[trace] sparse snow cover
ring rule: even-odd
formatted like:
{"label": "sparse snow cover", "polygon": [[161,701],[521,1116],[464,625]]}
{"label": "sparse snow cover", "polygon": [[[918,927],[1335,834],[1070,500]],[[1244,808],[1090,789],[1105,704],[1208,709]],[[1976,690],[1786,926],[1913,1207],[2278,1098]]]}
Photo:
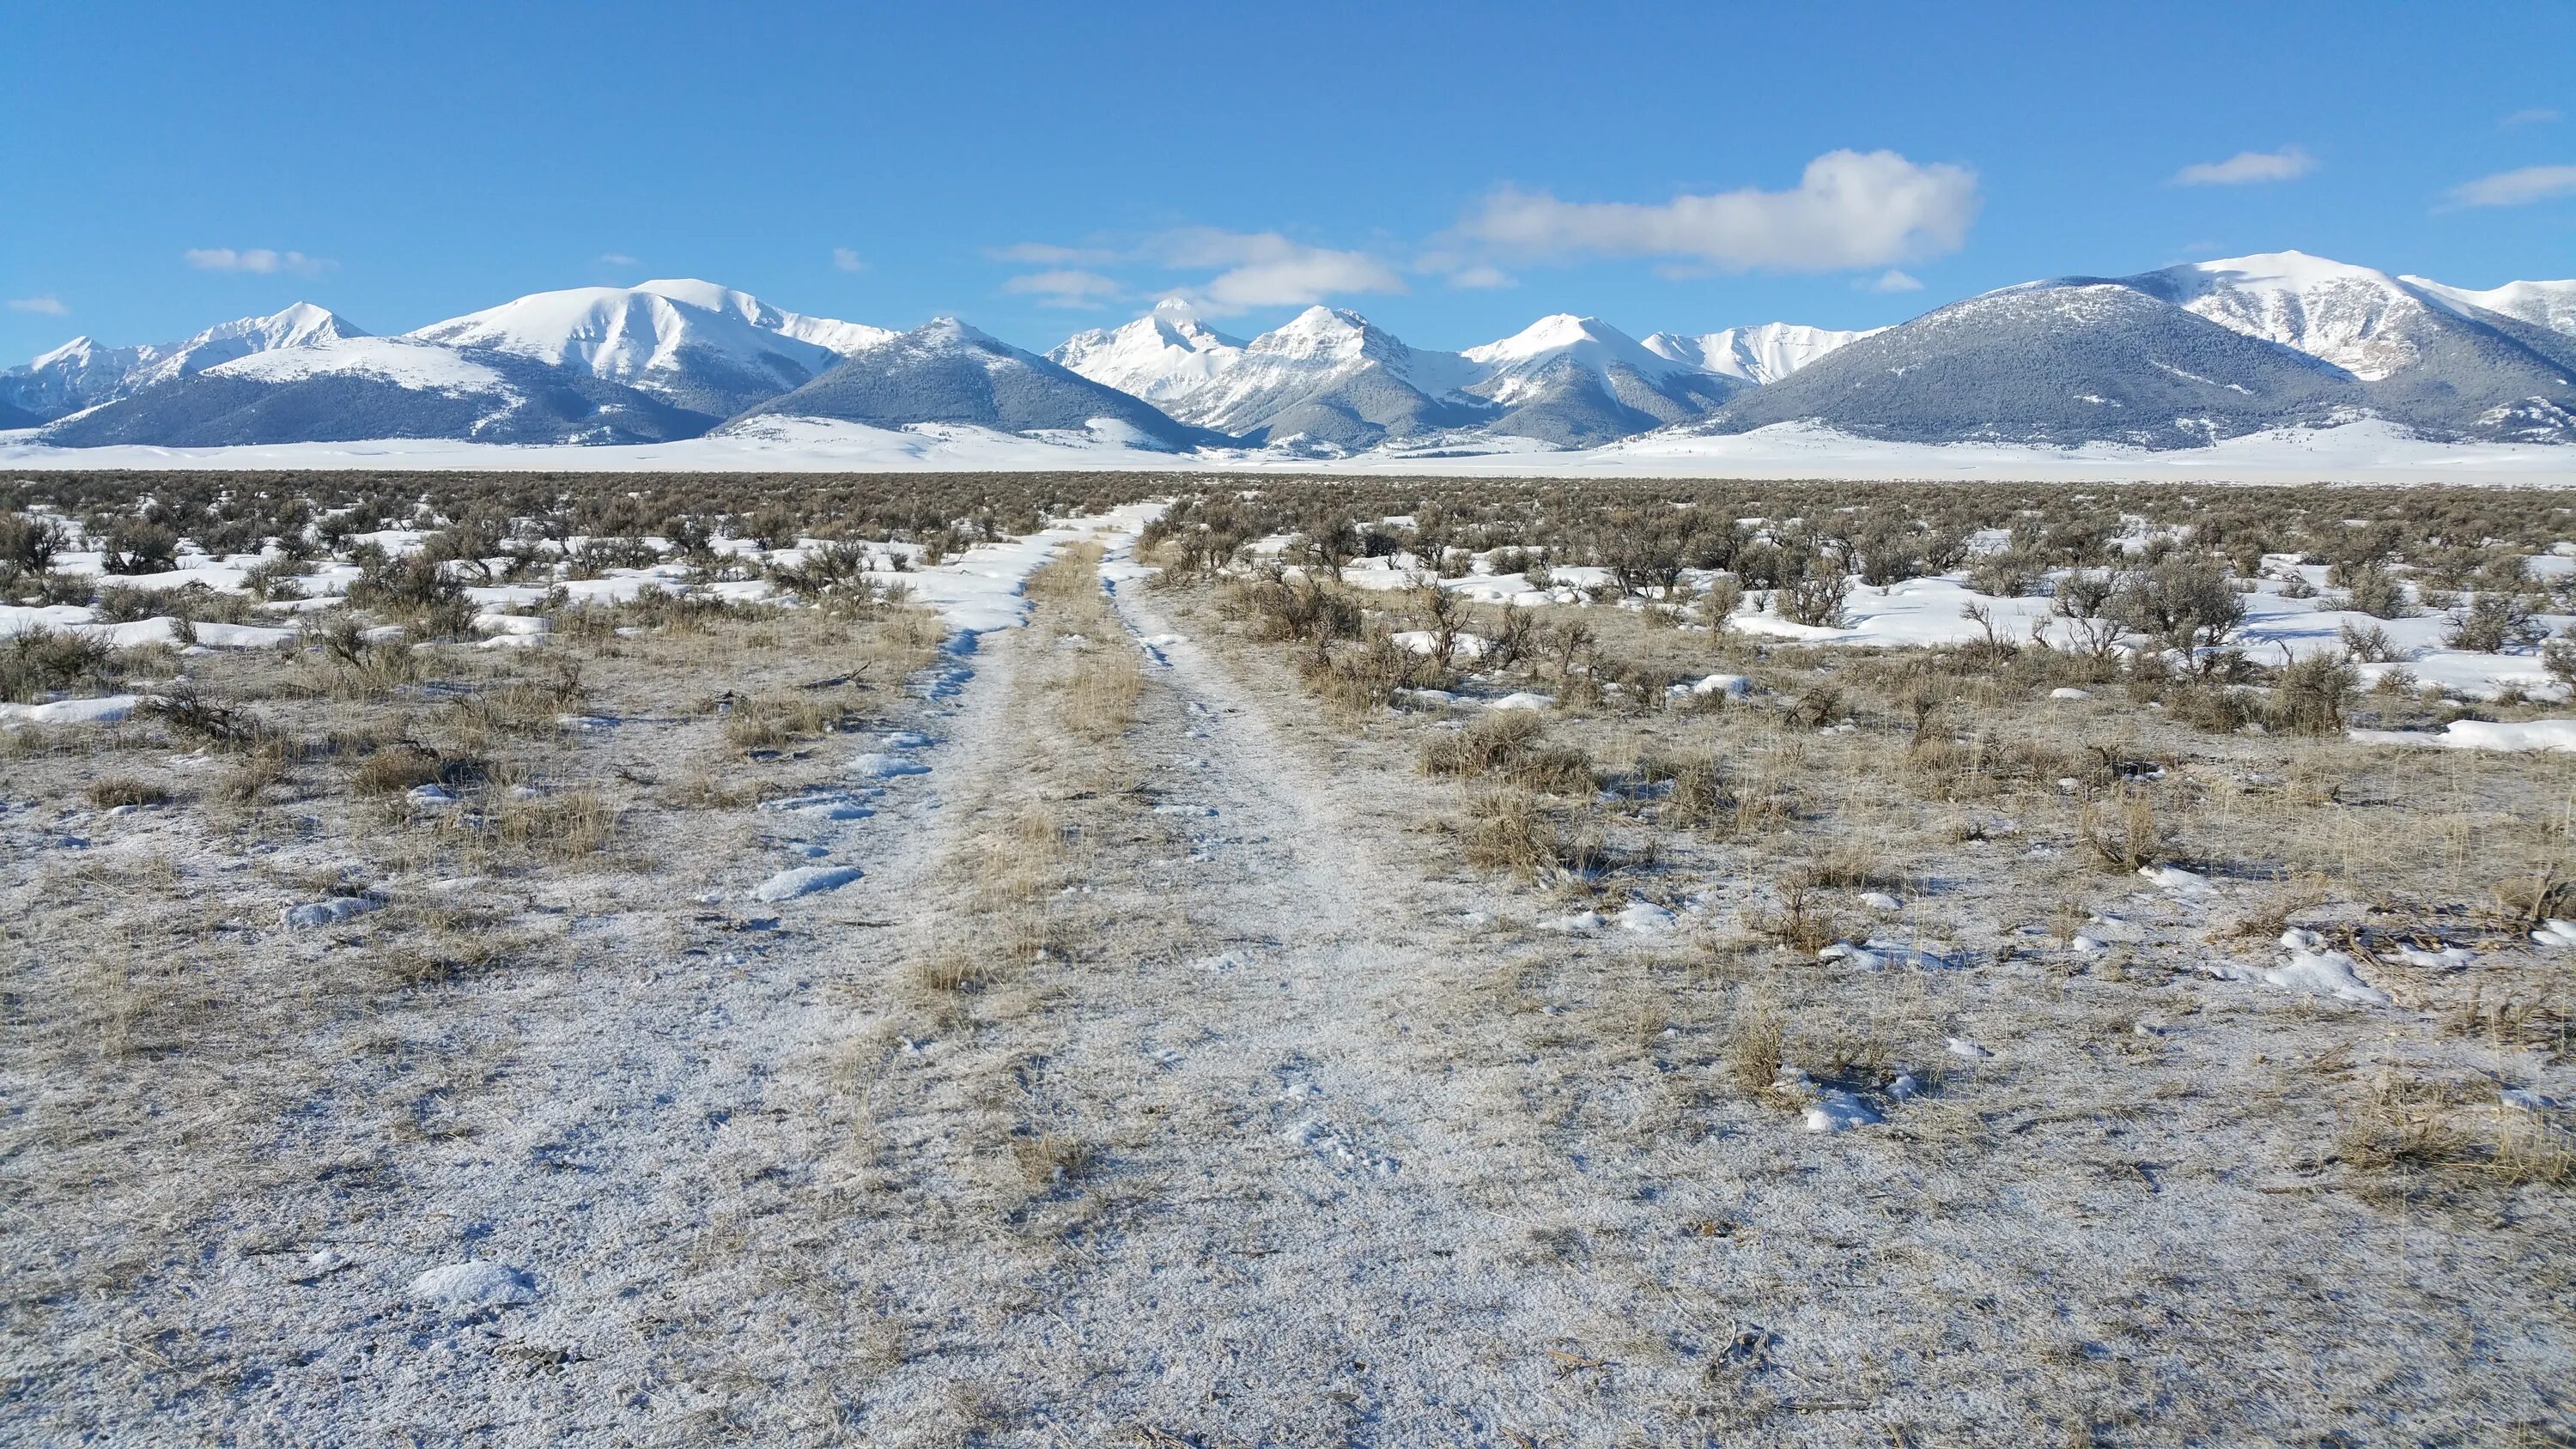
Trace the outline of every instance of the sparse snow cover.
{"label": "sparse snow cover", "polygon": [[2463,719],[2449,722],[2440,732],[2363,730],[2350,731],[2352,739],[2376,743],[2494,751],[2545,751],[2576,752],[2576,719],[2545,719],[2516,722],[2497,722]]}
{"label": "sparse snow cover", "polygon": [[282,924],[289,929],[309,929],[337,925],[350,919],[382,908],[386,904],[382,899],[360,896],[342,896],[287,908],[282,914]]}
{"label": "sparse snow cover", "polygon": [[1836,942],[1818,951],[1819,961],[1839,961],[1861,971],[1878,972],[1892,967],[1911,967],[1921,970],[1942,970],[1951,968],[1955,963],[1948,957],[1907,943],[1871,938],[1862,943]]}
{"label": "sparse snow cover", "polygon": [[1879,1123],[1884,1119],[1875,1109],[1848,1090],[1817,1084],[1805,1069],[1785,1066],[1773,1083],[1773,1089],[1785,1096],[1806,1101],[1807,1105],[1802,1115],[1803,1129],[1815,1133],[1834,1133]]}
{"label": "sparse snow cover", "polygon": [[532,1286],[526,1274],[505,1265],[487,1260],[471,1260],[427,1270],[413,1279],[404,1294],[413,1303],[448,1309],[478,1310],[524,1303],[532,1296]]}
{"label": "sparse snow cover", "polygon": [[2181,895],[2196,895],[2208,892],[2212,888],[2208,876],[2184,868],[2168,865],[2141,867],[2138,873],[2140,877],[2161,888]]}
{"label": "sparse snow cover", "polygon": [[818,867],[811,866],[787,869],[770,876],[750,892],[750,899],[764,903],[775,903],[815,894],[833,891],[862,878],[862,872],[854,867]]}
{"label": "sparse snow cover", "polygon": [[133,694],[114,694],[92,698],[67,699],[35,704],[0,703],[0,724],[16,726],[31,725],[47,726],[120,723],[141,703],[141,697]]}
{"label": "sparse snow cover", "polygon": [[2365,1005],[2388,1005],[2391,998],[2359,977],[2357,961],[2347,952],[2327,949],[2316,932],[2292,927],[2280,937],[2288,957],[2281,966],[2269,968],[2246,968],[2223,962],[2213,963],[2207,970],[2223,979],[2248,980],[2284,989],[2303,991]]}

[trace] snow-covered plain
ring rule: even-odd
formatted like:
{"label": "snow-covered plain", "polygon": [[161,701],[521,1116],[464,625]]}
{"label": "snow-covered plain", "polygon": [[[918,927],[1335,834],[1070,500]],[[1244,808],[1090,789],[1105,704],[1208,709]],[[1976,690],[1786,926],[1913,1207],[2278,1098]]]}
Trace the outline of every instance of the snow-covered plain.
{"label": "snow-covered plain", "polygon": [[957,425],[918,425],[897,430],[807,419],[764,418],[711,437],[648,445],[524,447],[420,439],[196,449],[122,446],[73,449],[44,446],[30,431],[0,432],[0,467],[55,469],[267,469],[909,472],[1064,470],[1601,478],[1644,477],[1733,479],[2436,483],[2541,486],[2576,485],[2576,449],[2544,444],[2458,444],[2427,441],[2379,421],[2248,435],[2201,448],[2150,451],[2106,443],[2063,449],[1972,443],[1932,445],[1876,442],[1797,423],[1728,436],[1647,436],[1593,449],[1555,450],[1497,440],[1453,447],[1426,445],[1328,459],[1251,449],[1174,453],[1127,447],[1095,435],[1028,437]]}

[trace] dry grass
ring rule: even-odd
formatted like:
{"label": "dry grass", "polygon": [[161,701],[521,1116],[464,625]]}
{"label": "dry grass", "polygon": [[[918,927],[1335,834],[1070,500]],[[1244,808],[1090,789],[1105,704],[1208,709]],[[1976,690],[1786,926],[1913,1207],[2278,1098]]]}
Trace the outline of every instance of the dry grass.
{"label": "dry grass", "polygon": [[92,781],[82,793],[91,805],[103,809],[132,806],[137,807],[161,805],[171,798],[169,791],[158,783],[131,776],[109,776]]}

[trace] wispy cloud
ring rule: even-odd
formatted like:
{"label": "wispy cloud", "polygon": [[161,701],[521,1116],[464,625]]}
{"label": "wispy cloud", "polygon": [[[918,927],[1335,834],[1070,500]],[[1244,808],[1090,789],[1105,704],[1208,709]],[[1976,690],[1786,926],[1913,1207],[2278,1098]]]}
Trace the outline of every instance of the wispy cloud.
{"label": "wispy cloud", "polygon": [[2563,119],[2563,112],[2553,108],[2525,108],[2511,113],[2501,118],[2498,125],[2508,129],[2531,125],[2553,123]]}
{"label": "wispy cloud", "polygon": [[834,247],[831,252],[832,264],[835,269],[847,273],[854,273],[863,270],[866,264],[856,251],[847,247]]}
{"label": "wispy cloud", "polygon": [[68,315],[71,309],[57,296],[49,293],[25,297],[7,299],[6,306],[11,311],[57,317]]}
{"label": "wispy cloud", "polygon": [[1983,203],[1975,171],[1946,163],[1920,165],[1895,152],[1837,150],[1809,161],[1796,187],[1778,192],[1748,188],[1711,195],[1682,195],[1662,204],[1567,202],[1545,193],[1506,188],[1492,195],[1456,229],[1458,235],[1501,253],[1541,257],[1644,256],[1686,259],[1731,270],[1825,271],[1871,266],[1957,251]]}
{"label": "wispy cloud", "polygon": [[1517,279],[1503,269],[1487,264],[1471,264],[1449,273],[1446,279],[1449,286],[1460,289],[1483,290],[1511,288],[1518,285]]}
{"label": "wispy cloud", "polygon": [[2170,180],[2175,185],[2238,185],[2290,181],[2315,171],[2318,163],[2312,155],[2297,145],[2289,145],[2270,152],[2245,151],[2221,161],[2191,164],[2181,168]]}
{"label": "wispy cloud", "polygon": [[1063,268],[1011,277],[1003,283],[1003,292],[1036,297],[1040,306],[1092,310],[1123,295],[1125,290],[1116,280],[1098,273],[1079,269]]}
{"label": "wispy cloud", "polygon": [[1862,290],[1880,293],[1902,293],[1922,290],[1924,285],[1920,280],[1901,270],[1889,269],[1878,276],[1856,284]]}
{"label": "wispy cloud", "polygon": [[2455,187],[2446,196],[2450,208],[2517,206],[2576,194],[2576,165],[2540,165],[2511,170],[2486,176]]}
{"label": "wispy cloud", "polygon": [[598,260],[601,264],[618,268],[632,268],[640,265],[639,258],[619,252],[609,252],[601,255]]}
{"label": "wispy cloud", "polygon": [[1073,247],[1040,242],[1025,242],[1005,246],[986,248],[985,255],[991,260],[1041,266],[1093,267],[1130,259],[1132,253],[1104,247]]}
{"label": "wispy cloud", "polygon": [[1356,251],[1328,249],[1296,242],[1277,232],[1238,233],[1209,228],[1190,228],[1163,234],[1152,247],[1165,265],[1182,270],[1214,270],[1215,275],[1186,291],[1191,300],[1213,315],[1227,315],[1255,308],[1311,305],[1335,295],[1406,292],[1404,280],[1389,263]]}
{"label": "wispy cloud", "polygon": [[258,274],[288,273],[307,276],[317,275],[331,268],[335,263],[297,251],[260,248],[239,250],[227,248],[191,248],[184,253],[184,259],[189,266],[202,270]]}

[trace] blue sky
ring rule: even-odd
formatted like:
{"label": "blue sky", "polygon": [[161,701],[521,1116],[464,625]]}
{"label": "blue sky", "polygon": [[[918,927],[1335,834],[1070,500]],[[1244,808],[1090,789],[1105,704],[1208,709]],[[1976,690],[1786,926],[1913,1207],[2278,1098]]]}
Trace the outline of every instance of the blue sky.
{"label": "blue sky", "polygon": [[83,331],[111,343],[169,340],[216,321],[310,299],[375,332],[401,331],[535,290],[689,274],[731,284],[796,310],[902,327],[948,312],[1031,348],[1186,291],[1230,331],[1253,334],[1318,298],[1364,311],[1419,345],[1465,347],[1559,309],[1598,315],[1635,335],[1780,319],[1843,327],[1896,321],[1963,294],[2042,275],[2126,273],[2182,260],[2288,247],[2476,287],[2576,270],[2576,8],[2566,4],[2346,5],[1567,5],[1560,3],[854,7],[245,4],[13,6],[1,45],[0,360],[17,361]]}

